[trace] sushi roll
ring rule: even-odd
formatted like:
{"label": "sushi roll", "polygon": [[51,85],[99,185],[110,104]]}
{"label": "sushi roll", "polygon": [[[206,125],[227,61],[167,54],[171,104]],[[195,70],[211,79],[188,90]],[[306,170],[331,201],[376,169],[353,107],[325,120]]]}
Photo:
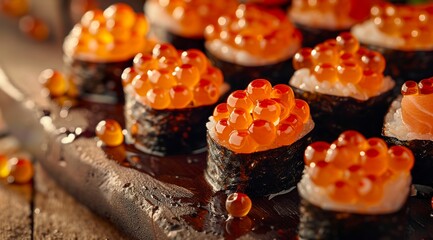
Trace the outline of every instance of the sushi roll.
{"label": "sushi roll", "polygon": [[309,103],[313,117],[318,123],[318,133],[325,133],[320,137],[334,138],[331,133],[340,132],[346,129],[354,129],[362,131],[370,135],[380,135],[383,118],[392,99],[395,82],[389,77],[383,75],[386,62],[380,53],[359,46],[358,40],[346,31],[334,39],[331,39],[317,45],[313,48],[304,48],[295,54],[293,65],[296,71],[288,84],[293,88],[296,96],[303,99]]}
{"label": "sushi roll", "polygon": [[414,158],[410,150],[402,146],[393,146],[388,148],[387,144],[382,139],[374,137],[367,139],[358,132],[350,130],[342,133],[332,144],[322,141],[313,143],[307,147],[304,154],[305,168],[302,178],[298,185],[298,190],[301,197],[299,235],[301,239],[405,239],[407,220],[407,207],[406,203],[409,196],[411,185],[411,175],[410,171],[414,163]]}
{"label": "sushi roll", "polygon": [[170,43],[179,49],[185,50],[193,48],[201,50],[204,50],[204,39],[203,35],[205,27],[209,24],[215,23],[225,9],[235,9],[237,4],[236,0],[181,0],[171,1],[149,0],[145,4],[144,10],[152,25],[152,32],[160,42],[166,42]]}
{"label": "sushi roll", "polygon": [[293,0],[291,8],[289,10],[289,15],[292,21],[298,29],[302,32],[303,38],[303,47],[311,47],[330,38],[334,38],[342,32],[349,31],[352,26],[365,20],[369,17],[370,8],[376,0],[365,0],[361,1],[351,0],[320,0],[316,1],[298,0]]}
{"label": "sushi roll", "polygon": [[195,49],[179,51],[170,44],[156,44],[151,54],[137,54],[132,67],[125,69],[122,75],[126,100],[125,107],[125,117],[127,133],[126,138],[127,142],[134,145],[138,150],[156,155],[168,155],[199,152],[205,150],[206,144],[206,122],[220,96],[220,89],[223,83],[223,77],[220,70],[212,66],[203,52]]}
{"label": "sushi roll", "polygon": [[311,132],[314,127],[314,123],[310,115],[308,104],[303,100],[295,99],[292,89],[288,85],[279,84],[272,87],[269,81],[262,79],[256,79],[251,82],[245,90],[237,90],[231,93],[225,102],[216,106],[207,126],[208,157],[207,161],[206,178],[215,191],[223,190],[241,192],[254,196],[266,195],[282,191],[294,186],[300,179],[303,167],[301,149],[305,148],[311,141]]}
{"label": "sushi roll", "polygon": [[226,80],[234,90],[246,88],[249,82],[257,78],[266,78],[274,84],[281,83],[285,83],[293,72],[290,62],[293,55],[301,47],[301,35],[293,26],[285,15],[283,11],[276,9],[271,10],[250,4],[240,4],[235,11],[226,11],[225,14],[218,19],[218,23],[207,26],[205,30],[205,35],[206,41],[205,45],[207,53],[216,66],[222,69]]}
{"label": "sushi roll", "polygon": [[374,6],[371,10],[371,18],[363,23],[357,25],[352,28],[352,32],[360,41],[364,45],[381,52],[387,60],[387,73],[400,82],[399,86],[407,80],[413,80],[418,81],[433,75],[433,68],[431,67],[433,63],[433,26],[430,21],[433,17],[433,3],[418,5],[394,5],[390,3],[384,3]]}
{"label": "sushi roll", "polygon": [[147,43],[146,37],[149,27],[146,19],[143,14],[136,14],[130,6],[122,3],[117,3],[104,10],[92,10],[85,13],[80,22],[76,24],[69,34],[65,39],[63,46],[64,56],[64,61],[68,74],[80,90],[81,97],[87,99],[94,101],[109,102],[123,101],[123,91],[120,76],[123,70],[132,64],[132,60],[137,53],[144,51]]}
{"label": "sushi roll", "polygon": [[415,156],[415,165],[412,173],[415,183],[423,184],[433,186],[433,178],[432,174],[433,168],[433,90],[433,78],[421,80],[418,84],[413,81],[407,81],[402,87],[402,97],[397,98],[392,104],[388,113],[386,116],[383,130],[383,134],[386,140],[391,143],[403,145],[411,149]]}

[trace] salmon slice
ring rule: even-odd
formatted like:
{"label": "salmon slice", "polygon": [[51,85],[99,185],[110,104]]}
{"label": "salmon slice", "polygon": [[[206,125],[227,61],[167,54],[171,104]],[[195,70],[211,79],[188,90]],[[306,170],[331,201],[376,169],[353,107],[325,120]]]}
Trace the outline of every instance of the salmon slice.
{"label": "salmon slice", "polygon": [[401,103],[402,117],[404,123],[408,126],[411,131],[421,134],[433,134],[433,94],[421,94],[419,95],[408,95],[404,96]]}

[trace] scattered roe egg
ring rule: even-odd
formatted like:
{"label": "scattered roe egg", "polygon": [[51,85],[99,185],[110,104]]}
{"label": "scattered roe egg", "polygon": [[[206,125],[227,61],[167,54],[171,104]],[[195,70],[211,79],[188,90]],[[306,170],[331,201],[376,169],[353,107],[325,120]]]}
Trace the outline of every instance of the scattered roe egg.
{"label": "scattered roe egg", "polygon": [[43,41],[47,39],[49,37],[50,31],[46,23],[42,20],[29,15],[21,18],[19,22],[19,29],[25,34],[29,37],[37,41]]}
{"label": "scattered roe egg", "polygon": [[50,96],[54,97],[58,97],[64,95],[68,90],[69,84],[65,77],[61,72],[51,69],[46,69],[40,73],[38,80],[44,87],[44,88],[48,90]]}
{"label": "scattered roe egg", "polygon": [[351,204],[354,203],[360,203],[368,205],[374,205],[378,203],[382,200],[387,182],[396,180],[392,176],[396,174],[401,174],[405,176],[410,175],[410,171],[414,164],[414,157],[412,153],[408,148],[401,146],[393,146],[388,148],[386,143],[382,139],[375,137],[367,139],[357,131],[349,130],[342,133],[334,143],[330,144],[326,142],[316,142],[309,145],[304,152],[304,160],[306,168],[305,173],[317,187],[323,188],[330,198],[335,202]]}
{"label": "scattered roe egg", "polygon": [[8,160],[10,165],[10,172],[8,177],[7,178],[8,182],[22,184],[30,182],[33,177],[34,171],[33,166],[30,160],[23,158],[12,158]]}
{"label": "scattered roe egg", "polygon": [[106,146],[113,147],[117,146],[123,143],[124,138],[120,124],[116,121],[111,119],[105,119],[107,120],[100,121],[97,125],[95,130],[96,134],[96,135]]}
{"label": "scattered roe egg", "polygon": [[223,77],[221,71],[213,66],[204,54],[198,50],[178,51],[175,47],[168,43],[161,43],[154,46],[150,54],[138,53],[133,60],[133,66],[125,69],[122,75],[122,83],[127,93],[136,94],[137,100],[150,107],[158,110],[167,109],[181,109],[215,104],[220,96],[220,89],[223,82]]}
{"label": "scattered roe egg", "polygon": [[6,156],[2,155],[0,155],[0,178],[5,178],[9,175],[11,168],[11,167]]}
{"label": "scattered roe egg", "polygon": [[359,91],[363,92],[369,96],[374,96],[378,94],[383,87],[384,81],[383,73],[386,65],[386,61],[381,53],[360,47],[359,41],[349,32],[343,32],[334,39],[330,39],[317,45],[313,48],[302,48],[296,53],[293,59],[293,67],[297,70],[305,68],[310,69],[310,74],[314,76],[317,81],[321,83],[330,83],[330,87],[338,83],[345,85],[351,84],[355,86]]}
{"label": "scattered roe egg", "polygon": [[215,123],[214,131],[215,131],[214,139],[220,144],[229,149],[238,153],[251,153],[257,151],[262,151],[278,147],[290,145],[301,137],[305,130],[311,127],[310,123],[311,119],[308,104],[304,101],[295,98],[293,91],[288,85],[283,84],[279,84],[272,87],[268,80],[262,79],[254,79],[245,90],[236,90],[229,95],[226,102],[218,105],[214,110],[211,122]]}
{"label": "scattered roe egg", "polygon": [[244,217],[248,214],[251,209],[252,205],[252,201],[251,200],[246,194],[242,193],[232,193],[227,197],[226,202],[226,209],[228,213],[231,217],[240,217],[238,218]]}

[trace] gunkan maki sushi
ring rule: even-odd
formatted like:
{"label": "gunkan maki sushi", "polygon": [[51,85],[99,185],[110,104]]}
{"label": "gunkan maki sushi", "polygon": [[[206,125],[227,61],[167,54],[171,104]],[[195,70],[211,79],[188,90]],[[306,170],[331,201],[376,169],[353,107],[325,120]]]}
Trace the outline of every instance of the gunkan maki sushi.
{"label": "gunkan maki sushi", "polygon": [[303,47],[312,47],[330,38],[334,38],[342,32],[349,31],[352,26],[369,18],[370,7],[378,0],[349,1],[345,0],[320,0],[316,1],[298,0],[293,0],[291,8],[289,10],[289,15],[292,21],[298,29],[302,32],[303,38]]}
{"label": "gunkan maki sushi", "polygon": [[302,178],[298,185],[298,190],[301,197],[299,235],[301,239],[405,239],[407,220],[407,212],[406,203],[410,192],[411,182],[411,175],[410,171],[414,163],[414,157],[408,148],[401,146],[393,146],[388,148],[387,144],[381,139],[375,137],[367,139],[361,134],[355,131],[346,131],[341,134],[336,141],[331,144],[322,141],[313,143],[307,147],[304,154],[305,168]]}
{"label": "gunkan maki sushi", "polygon": [[207,161],[206,178],[215,191],[224,190],[244,192],[250,195],[265,195],[282,191],[294,186],[300,179],[303,166],[302,162],[301,149],[305,148],[311,141],[311,132],[314,127],[314,123],[310,115],[308,104],[303,100],[295,99],[292,89],[288,85],[279,84],[272,87],[269,81],[262,79],[256,79],[251,82],[245,90],[237,90],[231,93],[225,102],[216,106],[207,124],[208,159]]}
{"label": "gunkan maki sushi", "polygon": [[81,97],[95,101],[110,102],[123,101],[123,91],[120,76],[123,70],[132,64],[132,60],[137,53],[144,51],[147,42],[146,37],[149,27],[146,19],[143,14],[136,14],[131,7],[123,3],[117,3],[104,10],[92,10],[85,13],[80,22],[76,24],[69,34],[65,39],[63,46],[64,56],[64,60],[68,73],[80,91]]}
{"label": "gunkan maki sushi", "polygon": [[392,104],[386,117],[383,129],[383,134],[387,141],[391,143],[403,145],[411,149],[415,156],[415,165],[412,174],[414,179],[414,183],[425,184],[433,187],[433,178],[432,174],[433,168],[433,84],[433,78],[421,80],[418,84],[413,81],[407,81],[402,87],[402,97],[397,98]]}
{"label": "gunkan maki sushi", "polygon": [[184,50],[193,48],[201,50],[204,50],[204,38],[203,36],[205,27],[209,24],[215,23],[221,14],[228,9],[235,9],[237,5],[237,0],[181,0],[171,1],[149,0],[145,4],[144,10],[152,25],[152,32],[160,42],[166,42],[170,43],[179,49]]}
{"label": "gunkan maki sushi", "polygon": [[381,3],[371,8],[371,18],[363,23],[357,25],[352,28],[352,32],[360,41],[364,45],[381,52],[387,60],[387,73],[397,80],[399,80],[399,85],[408,80],[413,80],[418,81],[433,75],[433,68],[431,67],[433,63],[433,26],[430,21],[433,17],[433,3],[416,5],[399,5],[388,3]]}
{"label": "gunkan maki sushi", "polygon": [[358,40],[349,33],[341,33],[337,38],[328,40],[311,48],[304,48],[295,54],[293,64],[296,71],[289,83],[297,97],[301,98],[308,102],[312,110],[313,116],[320,129],[319,133],[325,133],[323,137],[334,138],[331,133],[340,132],[346,129],[354,129],[362,131],[370,135],[380,135],[383,118],[392,99],[393,88],[395,84],[391,78],[383,75],[385,60],[379,52],[369,50],[360,46]]}
{"label": "gunkan maki sushi", "polygon": [[169,155],[204,151],[206,146],[206,122],[220,96],[220,89],[223,83],[223,77],[219,69],[212,66],[203,52],[195,49],[179,51],[170,44],[156,44],[151,54],[137,54],[132,67],[125,69],[122,75],[126,100],[125,109],[125,116],[127,133],[126,140],[137,148],[145,152],[157,155]]}
{"label": "gunkan maki sushi", "polygon": [[289,21],[284,12],[278,9],[269,9],[251,4],[240,4],[237,9],[233,10],[229,9],[219,18],[217,24],[212,24],[206,27],[205,32],[206,44],[205,42],[206,51],[213,62],[223,71],[226,80],[232,87],[232,89],[245,89],[249,82],[257,78],[266,78],[274,84],[286,82],[293,72],[290,62],[293,55],[301,47],[301,35],[293,26]]}

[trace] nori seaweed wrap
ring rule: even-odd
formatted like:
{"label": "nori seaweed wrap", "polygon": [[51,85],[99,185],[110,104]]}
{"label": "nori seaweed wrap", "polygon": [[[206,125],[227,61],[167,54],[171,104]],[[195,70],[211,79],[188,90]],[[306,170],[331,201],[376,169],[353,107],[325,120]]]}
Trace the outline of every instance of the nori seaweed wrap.
{"label": "nori seaweed wrap", "polygon": [[302,171],[302,151],[311,141],[311,132],[314,126],[307,103],[294,97],[292,90],[287,85],[279,84],[272,87],[268,80],[256,79],[249,84],[246,90],[238,90],[231,93],[225,103],[220,103],[215,109],[207,125],[208,132],[207,139],[209,149],[206,173],[206,179],[215,191],[224,190],[243,192],[253,196],[261,196],[279,192],[294,186],[299,181]]}
{"label": "nori seaweed wrap", "polygon": [[432,130],[433,119],[431,115],[432,110],[431,105],[433,101],[433,79],[421,80],[419,84],[413,81],[407,81],[402,88],[403,97],[399,97],[393,102],[385,119],[383,127],[383,135],[387,142],[393,144],[397,144],[405,146],[412,150],[415,157],[415,164],[412,170],[413,182],[417,184],[421,184],[433,186],[433,178],[432,174],[433,168],[433,134]]}
{"label": "nori seaweed wrap", "polygon": [[374,6],[371,10],[372,17],[363,23],[357,25],[352,28],[352,32],[359,40],[362,44],[383,54],[387,61],[387,67],[385,73],[388,74],[398,81],[398,87],[407,80],[412,80],[419,81],[422,79],[433,75],[433,68],[431,68],[433,61],[433,27],[429,21],[433,16],[433,3],[416,5],[396,5],[389,3],[382,3]]}
{"label": "nori seaweed wrap", "polygon": [[332,138],[336,137],[335,133],[350,129],[361,131],[369,136],[380,135],[383,118],[394,95],[394,82],[391,78],[383,76],[385,61],[380,53],[359,47],[359,42],[349,33],[342,33],[335,39],[331,39],[317,45],[313,48],[304,48],[295,54],[293,64],[296,71],[290,81],[290,85],[293,89],[296,96],[303,99],[309,103],[313,117],[317,122],[319,138]]}
{"label": "nori seaweed wrap", "polygon": [[169,1],[164,7],[158,0],[148,0],[145,4],[144,9],[145,13],[152,25],[152,32],[159,42],[166,42],[170,43],[178,49],[185,50],[195,48],[204,51],[204,42],[205,42],[203,34],[205,28],[208,24],[215,23],[220,15],[226,8],[230,9],[234,9],[237,4],[236,0],[182,1]]}
{"label": "nori seaweed wrap", "polygon": [[324,142],[316,142],[307,147],[304,154],[305,168],[303,177],[297,187],[301,197],[299,235],[303,239],[405,239],[408,211],[406,202],[410,192],[411,180],[410,171],[414,163],[414,158],[409,149],[401,146],[393,146],[389,148],[383,140],[375,137],[367,139],[356,131],[345,131],[331,144]]}
{"label": "nori seaweed wrap", "polygon": [[239,89],[244,89],[250,81],[259,78],[264,78],[269,80],[272,84],[285,83],[294,71],[290,66],[291,59],[293,55],[300,47],[302,37],[300,33],[290,22],[284,12],[279,9],[271,9],[251,4],[240,4],[236,10],[228,9],[216,24],[212,24],[207,27],[205,33],[206,42],[205,45],[208,56],[216,66],[220,67],[224,74],[226,80],[234,90]]}
{"label": "nori seaweed wrap", "polygon": [[126,100],[125,115],[127,134],[127,142],[135,145],[136,148],[148,153],[158,155],[167,155],[193,153],[205,150],[206,142],[206,122],[220,96],[220,89],[223,83],[222,73],[211,65],[203,52],[195,49],[179,52],[170,44],[156,44],[151,54],[137,54],[132,67],[126,69],[122,75]]}
{"label": "nori seaweed wrap", "polygon": [[349,31],[352,26],[368,18],[370,10],[374,0],[358,1],[346,1],[342,0],[332,1],[315,1],[293,0],[291,8],[289,10],[289,15],[292,21],[301,32],[303,37],[302,47],[312,47],[328,39],[337,37],[340,33]]}

